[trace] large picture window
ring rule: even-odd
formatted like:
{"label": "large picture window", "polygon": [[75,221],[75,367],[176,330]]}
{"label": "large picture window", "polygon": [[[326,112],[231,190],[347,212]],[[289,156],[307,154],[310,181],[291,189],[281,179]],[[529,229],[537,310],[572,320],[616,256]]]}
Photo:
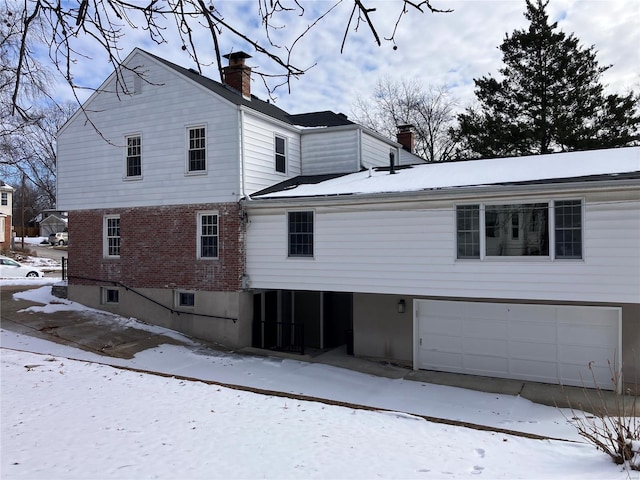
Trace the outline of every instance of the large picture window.
{"label": "large picture window", "polygon": [[198,214],[198,258],[218,258],[218,215],[214,212],[203,212]]}
{"label": "large picture window", "polygon": [[202,126],[198,127],[192,127],[188,128],[188,172],[202,172],[206,170],[206,136],[205,127]]}
{"label": "large picture window", "polygon": [[314,253],[314,215],[312,211],[297,211],[288,213],[288,257],[312,257]]}
{"label": "large picture window", "polygon": [[456,207],[457,243],[457,259],[473,259],[503,257],[542,257],[560,259],[582,259],[582,203],[579,199],[546,203],[491,205],[461,205]]}
{"label": "large picture window", "polygon": [[120,219],[119,215],[111,215],[104,218],[104,253],[105,257],[120,257],[120,252],[121,237],[120,234]]}

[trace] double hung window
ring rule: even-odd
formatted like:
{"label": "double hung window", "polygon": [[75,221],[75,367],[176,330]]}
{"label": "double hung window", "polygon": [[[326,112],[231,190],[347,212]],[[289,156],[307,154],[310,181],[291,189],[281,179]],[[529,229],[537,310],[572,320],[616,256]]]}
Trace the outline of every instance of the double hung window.
{"label": "double hung window", "polygon": [[104,256],[118,258],[120,255],[121,238],[120,233],[120,215],[109,215],[104,218]]}
{"label": "double hung window", "polygon": [[275,168],[276,172],[282,173],[286,173],[286,138],[279,136],[275,136]]}
{"label": "double hung window", "polygon": [[188,128],[188,151],[187,168],[188,172],[202,172],[206,171],[206,130],[204,126],[200,126],[196,127],[192,127]]}
{"label": "double hung window", "polygon": [[198,214],[198,258],[218,258],[218,215],[214,212],[202,212]]}
{"label": "double hung window", "polygon": [[139,135],[126,136],[126,146],[127,150],[126,157],[126,178],[132,178],[139,177],[142,175],[141,162],[141,136]]}
{"label": "double hung window", "polygon": [[314,253],[314,215],[313,211],[297,211],[288,213],[288,257],[313,257]]}

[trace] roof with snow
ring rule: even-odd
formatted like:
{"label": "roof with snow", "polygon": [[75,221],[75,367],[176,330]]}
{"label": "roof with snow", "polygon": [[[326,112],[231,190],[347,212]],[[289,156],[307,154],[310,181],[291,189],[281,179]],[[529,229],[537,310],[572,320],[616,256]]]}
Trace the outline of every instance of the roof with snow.
{"label": "roof with snow", "polygon": [[307,177],[298,177],[253,194],[252,199],[280,199],[300,197],[317,197],[347,195],[416,192],[429,190],[498,185],[553,183],[615,179],[640,179],[640,147],[626,147],[622,148],[528,156],[424,164],[397,168],[392,175],[389,168],[377,168],[331,178]]}

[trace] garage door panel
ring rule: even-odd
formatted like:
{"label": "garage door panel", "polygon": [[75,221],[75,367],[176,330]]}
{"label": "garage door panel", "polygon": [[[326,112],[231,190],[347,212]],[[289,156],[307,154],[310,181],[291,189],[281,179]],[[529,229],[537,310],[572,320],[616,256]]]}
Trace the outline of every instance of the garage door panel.
{"label": "garage door panel", "polygon": [[504,371],[508,367],[506,359],[498,357],[482,355],[465,354],[463,363],[466,373],[482,375],[497,375]]}
{"label": "garage door panel", "polygon": [[545,381],[542,379],[558,378],[558,370],[556,362],[545,362],[523,359],[512,359],[510,363],[511,370],[510,371],[514,378],[519,378],[536,381]]}
{"label": "garage door panel", "polygon": [[430,335],[423,338],[423,343],[422,347],[426,350],[443,351],[462,353],[463,349],[463,341],[462,337],[438,335]]}
{"label": "garage door panel", "polygon": [[593,386],[592,374],[589,370],[590,361],[599,387],[614,389],[609,361],[615,365],[620,353],[621,332],[620,309],[613,307],[597,307],[509,304],[423,300],[416,300],[417,310],[416,322],[422,345],[417,345],[416,367],[430,369],[583,386],[589,381],[588,386]]}
{"label": "garage door panel", "polygon": [[482,338],[496,338],[507,339],[508,334],[507,321],[505,320],[479,319],[474,322],[462,322],[462,332],[465,337]]}
{"label": "garage door panel", "polygon": [[515,359],[530,360],[542,362],[548,361],[555,362],[557,359],[557,348],[555,344],[545,343],[523,342],[513,341],[509,343],[511,357]]}
{"label": "garage door panel", "polygon": [[508,345],[506,341],[498,339],[478,338],[463,338],[463,352],[466,354],[475,355],[506,356],[507,354]]}
{"label": "garage door panel", "polygon": [[555,324],[537,323],[532,323],[530,324],[518,321],[509,323],[509,338],[513,341],[528,341],[544,343],[555,343],[557,336],[557,329]]}

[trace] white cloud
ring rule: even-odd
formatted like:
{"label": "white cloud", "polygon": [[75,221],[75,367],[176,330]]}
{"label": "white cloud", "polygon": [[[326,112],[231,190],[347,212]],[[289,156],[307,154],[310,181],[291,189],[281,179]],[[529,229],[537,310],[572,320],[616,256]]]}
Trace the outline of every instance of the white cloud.
{"label": "white cloud", "polygon": [[[326,110],[348,113],[356,95],[369,95],[378,79],[383,76],[414,78],[428,85],[449,85],[462,106],[473,101],[474,79],[486,75],[497,75],[501,64],[501,55],[498,49],[506,34],[527,26],[528,22],[524,17],[525,2],[513,0],[433,0],[434,7],[455,9],[452,13],[440,14],[411,12],[403,18],[395,38],[398,48],[394,51],[391,43],[382,40],[382,46],[377,46],[366,25],[361,24],[359,30],[350,29],[344,53],[339,52],[352,3],[344,1],[299,42],[294,51],[293,63],[303,68],[316,65],[291,85],[291,94],[281,88],[276,94],[278,106],[292,113]],[[547,9],[551,21],[558,21],[559,28],[568,34],[572,33],[586,46],[595,45],[600,65],[613,65],[601,78],[609,91],[623,93],[630,89],[640,90],[640,2],[636,0],[551,0]],[[192,67],[193,63],[181,48],[181,42],[174,33],[167,31],[168,44],[158,45],[148,39],[147,31],[129,29],[120,43],[124,57],[131,49],[138,46],[185,67]],[[257,15],[258,3],[254,0],[219,0],[214,3],[224,18],[249,35],[264,41],[267,37]],[[84,39],[78,44],[93,60],[78,59],[76,78],[96,88],[110,72],[105,55]],[[371,13],[381,38],[390,37],[399,11],[400,1],[369,1],[377,10]],[[225,31],[220,37],[221,52],[244,50],[253,55],[248,64],[264,71],[274,72],[273,66],[247,43]],[[282,19],[282,29],[273,32],[273,40],[282,45],[290,43],[309,25],[311,17],[294,14]],[[204,31],[195,34],[199,54],[205,63],[213,63],[213,43]],[[317,13],[330,7],[334,1],[302,2],[308,13]],[[268,98],[261,81],[253,83],[253,93],[263,98]],[[204,75],[219,80],[215,63],[205,68]],[[67,96],[65,86],[57,91],[62,96]],[[287,51],[282,49],[279,55],[286,57]]]}

